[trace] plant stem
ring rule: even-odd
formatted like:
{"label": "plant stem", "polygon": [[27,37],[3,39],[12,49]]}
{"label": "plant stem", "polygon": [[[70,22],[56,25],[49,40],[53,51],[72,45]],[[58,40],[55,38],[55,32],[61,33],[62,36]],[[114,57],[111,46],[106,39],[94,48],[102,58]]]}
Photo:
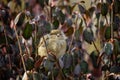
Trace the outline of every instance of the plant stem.
{"label": "plant stem", "polygon": [[14,28],[16,36],[18,42],[18,46],[20,51],[20,54],[23,66],[24,71],[27,73],[26,70],[26,68],[23,56],[22,55],[22,49],[20,43],[18,33],[17,35],[16,25],[14,23]]}
{"label": "plant stem", "polygon": [[97,52],[100,54],[100,53],[94,41],[93,40],[93,44]]}
{"label": "plant stem", "polygon": [[107,25],[109,24],[108,21],[107,16],[105,16],[106,21]]}
{"label": "plant stem", "polygon": [[30,52],[29,48],[28,48],[26,43],[27,43],[26,39],[24,44],[28,55],[30,56],[31,55]]}
{"label": "plant stem", "polygon": [[111,28],[111,37],[113,40],[113,25],[112,27],[113,23],[113,3],[112,1],[111,8],[111,26],[110,24]]}

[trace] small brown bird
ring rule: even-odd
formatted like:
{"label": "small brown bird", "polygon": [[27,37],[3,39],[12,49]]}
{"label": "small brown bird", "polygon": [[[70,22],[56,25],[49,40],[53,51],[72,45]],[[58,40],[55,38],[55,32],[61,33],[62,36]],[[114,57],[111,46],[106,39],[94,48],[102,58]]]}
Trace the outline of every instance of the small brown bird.
{"label": "small brown bird", "polygon": [[[41,38],[38,46],[38,54],[41,56],[47,56],[47,52],[46,48],[47,46],[48,51],[50,51],[55,55],[56,55],[57,58],[60,58],[64,53],[65,55],[66,47],[66,40],[67,38],[64,33],[60,30],[53,30],[49,33],[51,34],[48,34],[44,35],[44,40],[43,37]],[[46,42],[46,45],[45,44]]]}

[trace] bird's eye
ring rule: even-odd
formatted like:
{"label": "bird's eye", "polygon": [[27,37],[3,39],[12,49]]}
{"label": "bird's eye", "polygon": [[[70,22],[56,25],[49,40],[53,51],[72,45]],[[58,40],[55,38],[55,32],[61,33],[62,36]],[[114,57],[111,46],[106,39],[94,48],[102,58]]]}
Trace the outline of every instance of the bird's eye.
{"label": "bird's eye", "polygon": [[57,34],[57,37],[61,36],[59,35],[61,34]]}

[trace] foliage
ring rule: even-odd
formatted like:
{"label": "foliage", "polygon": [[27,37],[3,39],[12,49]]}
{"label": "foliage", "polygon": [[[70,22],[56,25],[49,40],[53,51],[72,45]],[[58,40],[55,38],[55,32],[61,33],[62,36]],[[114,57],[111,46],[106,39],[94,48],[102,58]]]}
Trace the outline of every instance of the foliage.
{"label": "foliage", "polygon": [[116,78],[115,80],[120,79],[120,21],[120,0],[101,0],[100,2],[97,0],[92,0],[89,8],[87,9],[85,5],[86,1],[79,1],[71,2],[71,0],[26,0],[28,1],[22,0],[1,0],[0,3],[0,80],[7,80],[11,78],[16,80],[16,79],[20,78],[24,80],[28,79],[31,80],[89,80],[87,79],[96,80],[100,79],[106,80],[110,80]]}

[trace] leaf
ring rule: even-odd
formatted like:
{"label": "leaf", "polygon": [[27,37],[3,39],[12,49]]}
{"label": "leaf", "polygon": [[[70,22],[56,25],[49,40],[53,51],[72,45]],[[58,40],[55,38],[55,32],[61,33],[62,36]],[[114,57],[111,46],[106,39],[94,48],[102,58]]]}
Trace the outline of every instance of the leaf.
{"label": "leaf", "polygon": [[58,13],[58,18],[61,24],[63,24],[65,20],[65,14],[60,10]]}
{"label": "leaf", "polygon": [[[6,40],[4,35],[0,35],[0,39],[1,37],[0,41],[0,45],[6,44]],[[9,44],[14,44],[14,41],[11,37],[7,36],[8,45]]]}
{"label": "leaf", "polygon": [[83,39],[90,44],[92,44],[93,39],[94,41],[94,36],[92,30],[89,29],[91,28],[86,28],[83,32]]}
{"label": "leaf", "polygon": [[55,77],[57,77],[59,73],[59,69],[58,68],[54,68],[53,71],[54,78]]}
{"label": "leaf", "polygon": [[34,66],[36,69],[39,68],[45,56],[42,57],[38,60],[35,62]]}
{"label": "leaf", "polygon": [[83,14],[87,11],[86,10],[81,4],[78,4],[79,12],[80,10],[81,14]]}
{"label": "leaf", "polygon": [[64,65],[65,70],[66,69],[71,67],[69,66],[72,66],[72,55],[68,53],[67,53],[65,54],[64,54],[62,58]]}
{"label": "leaf", "polygon": [[45,31],[48,33],[50,33],[51,29],[51,24],[49,22],[45,21],[44,24]]}
{"label": "leaf", "polygon": [[88,71],[88,63],[86,61],[82,61],[80,64],[81,70],[85,75]]}
{"label": "leaf", "polygon": [[78,76],[79,76],[81,71],[81,67],[80,64],[77,64],[74,69],[74,74]]}
{"label": "leaf", "polygon": [[40,80],[41,79],[41,75],[37,72],[34,72],[33,75],[33,80]]}
{"label": "leaf", "polygon": [[45,4],[44,3],[45,0],[38,0],[39,3],[42,8],[44,8]]}
{"label": "leaf", "polygon": [[88,13],[89,11],[91,18],[95,10],[95,7],[91,7],[88,9]]}
{"label": "leaf", "polygon": [[53,70],[54,63],[48,60],[47,60],[42,64],[44,64],[45,70],[48,71]]}
{"label": "leaf", "polygon": [[80,38],[80,36],[83,32],[83,27],[82,26],[83,22],[82,19],[79,25],[79,27],[75,32],[75,36],[76,40],[79,40]]}
{"label": "leaf", "polygon": [[90,58],[92,59],[93,67],[96,68],[98,67],[97,63],[97,59],[98,59],[99,54],[96,50],[94,51],[90,54]]}
{"label": "leaf", "polygon": [[107,2],[108,4],[109,2],[109,6],[112,2],[112,0],[106,0]]}
{"label": "leaf", "polygon": [[29,70],[33,69],[34,65],[34,61],[32,57],[29,57],[25,62],[26,69]]}
{"label": "leaf", "polygon": [[16,17],[14,20],[15,25],[18,23],[20,16],[22,13],[20,12]]}
{"label": "leaf", "polygon": [[106,3],[102,3],[101,6],[101,14],[104,16],[106,16],[108,12],[108,4]]}
{"label": "leaf", "polygon": [[70,14],[72,14],[72,7],[68,5],[68,6],[65,7],[67,12]]}
{"label": "leaf", "polygon": [[17,26],[20,26],[24,23],[25,19],[25,13],[21,13],[21,14],[17,23]]}
{"label": "leaf", "polygon": [[106,71],[109,70],[108,64],[107,66],[106,64],[102,66],[102,71]]}
{"label": "leaf", "polygon": [[117,73],[115,74],[120,73],[120,67],[118,66],[111,66],[110,71],[112,73]]}
{"label": "leaf", "polygon": [[65,33],[66,36],[71,36],[72,35],[74,31],[73,27],[69,27],[67,31]]}
{"label": "leaf", "polygon": [[22,34],[25,39],[28,40],[32,35],[32,26],[33,25],[29,24],[29,22],[27,22],[23,31],[23,34]]}
{"label": "leaf", "polygon": [[58,29],[59,25],[59,21],[58,20],[54,20],[53,24],[54,28],[53,26],[54,29]]}
{"label": "leaf", "polygon": [[114,3],[114,9],[113,9],[116,14],[118,14],[116,13],[120,14],[120,9],[119,11],[120,7],[120,1],[119,0],[115,0]]}
{"label": "leaf", "polygon": [[66,24],[69,26],[67,27],[72,26],[73,22],[72,21],[69,17],[66,21]]}
{"label": "leaf", "polygon": [[105,31],[105,35],[104,33],[105,37],[106,41],[107,40],[111,38],[111,28],[109,27],[107,27]]}
{"label": "leaf", "polygon": [[104,50],[107,55],[111,55],[113,52],[113,44],[109,42],[106,42],[104,46]]}
{"label": "leaf", "polygon": [[114,16],[113,25],[113,29],[114,31],[118,31],[120,24],[119,25],[120,19],[120,17],[118,16]]}
{"label": "leaf", "polygon": [[25,18],[25,13],[21,12],[16,16],[16,18],[14,20],[15,25],[19,25],[23,23]]}
{"label": "leaf", "polygon": [[114,52],[115,54],[119,54],[120,52],[120,47],[119,43],[117,39],[114,39]]}

